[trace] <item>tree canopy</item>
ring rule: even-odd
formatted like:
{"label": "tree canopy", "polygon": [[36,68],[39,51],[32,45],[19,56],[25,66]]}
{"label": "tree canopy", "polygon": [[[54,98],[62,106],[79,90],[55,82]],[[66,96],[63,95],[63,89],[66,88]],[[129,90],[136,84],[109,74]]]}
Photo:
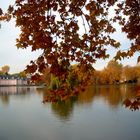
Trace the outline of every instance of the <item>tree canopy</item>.
{"label": "tree canopy", "polygon": [[[33,74],[33,80],[39,79],[41,74],[43,74],[46,68],[49,67],[52,74],[60,78],[65,83],[68,77],[69,67],[72,62],[80,63],[80,65],[84,67],[88,66],[87,69],[88,71],[89,66],[96,62],[97,59],[104,59],[109,57],[109,54],[107,54],[107,46],[111,46],[115,48],[119,48],[120,44],[117,40],[113,39],[111,35],[117,30],[113,27],[113,23],[117,23],[122,27],[122,32],[126,33],[128,38],[133,42],[127,51],[123,52],[119,50],[115,58],[120,60],[122,57],[131,56],[136,52],[140,50],[140,0],[122,0],[124,1],[116,0],[81,0],[83,1],[75,0],[15,0],[15,4],[8,7],[7,13],[3,13],[0,9],[0,20],[9,20],[14,17],[16,21],[16,26],[20,28],[21,32],[18,39],[15,41],[17,42],[16,47],[26,49],[27,47],[31,47],[33,52],[40,49],[42,50],[42,54],[38,57],[36,61],[31,61],[30,65],[27,66],[27,71]],[[114,8],[115,14],[110,14],[110,8]],[[138,57],[138,62],[140,61],[140,57]]]}
{"label": "tree canopy", "polygon": [[10,69],[11,68],[7,65],[5,65],[1,68],[1,72],[4,74],[8,74],[8,73]]}
{"label": "tree canopy", "polygon": [[[139,52],[140,50],[140,25],[140,0],[123,0],[122,2],[118,1],[118,5],[117,3],[118,8],[116,10],[116,15],[114,17],[114,22],[117,22],[117,20],[122,28],[122,32],[126,33],[127,34],[127,38],[131,40],[132,42],[132,43],[129,49],[125,51],[118,51],[116,58],[124,57],[128,56],[129,57],[133,56],[135,52]],[[140,55],[138,58],[138,62],[140,62]]]}

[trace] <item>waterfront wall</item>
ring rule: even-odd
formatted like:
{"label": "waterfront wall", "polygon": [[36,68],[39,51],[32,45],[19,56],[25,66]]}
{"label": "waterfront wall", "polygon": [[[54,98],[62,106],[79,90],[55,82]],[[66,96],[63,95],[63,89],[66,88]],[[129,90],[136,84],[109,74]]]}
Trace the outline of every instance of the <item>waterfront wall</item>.
{"label": "waterfront wall", "polygon": [[7,86],[14,85],[12,86],[23,85],[27,85],[27,80],[15,79],[0,79],[0,86]]}

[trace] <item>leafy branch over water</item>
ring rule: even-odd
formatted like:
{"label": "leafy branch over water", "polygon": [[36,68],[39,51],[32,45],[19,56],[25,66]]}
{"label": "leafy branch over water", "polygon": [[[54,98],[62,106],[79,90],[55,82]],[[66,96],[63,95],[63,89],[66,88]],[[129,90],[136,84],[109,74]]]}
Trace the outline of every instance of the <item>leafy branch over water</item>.
{"label": "leafy branch over water", "polygon": [[[32,81],[40,81],[43,74],[44,75],[46,69],[49,67],[50,71],[49,72],[50,74],[55,76],[61,84],[57,84],[55,88],[53,87],[52,91],[60,93],[67,93],[67,91],[76,91],[81,89],[75,86],[71,87],[71,83],[67,82],[69,79],[69,70],[71,63],[78,63],[82,67],[86,68],[85,74],[87,74],[91,66],[99,59],[105,59],[109,57],[109,54],[107,53],[108,47],[106,46],[110,46],[113,48],[119,48],[120,44],[118,41],[112,38],[112,34],[116,32],[115,26],[114,28],[112,23],[117,23],[121,27],[122,31],[127,34],[127,38],[134,42],[129,46],[127,51],[122,51],[121,48],[118,51],[114,59],[120,59],[126,57],[130,57],[140,50],[140,25],[139,27],[140,19],[140,0],[126,0],[122,1],[118,0],[63,0],[23,0],[15,0],[14,5],[10,5],[6,13],[4,13],[0,8],[0,20],[7,21],[14,18],[16,22],[16,26],[20,28],[20,34],[18,39],[16,39],[16,44],[17,48],[25,49],[31,47],[33,51],[42,50],[42,54],[38,57],[36,61],[31,61],[30,65],[28,65],[26,71],[32,74]],[[76,85],[84,87],[88,82],[90,75],[89,73],[87,80]],[[114,8],[114,14],[109,14],[111,8]],[[138,62],[140,61],[140,57],[138,57]]]}
{"label": "leafy branch over water", "polygon": [[123,104],[124,104],[126,108],[128,108],[133,111],[139,110],[140,106],[140,88],[139,87],[136,89],[138,93],[137,93],[136,97],[132,99],[128,99],[124,100]]}

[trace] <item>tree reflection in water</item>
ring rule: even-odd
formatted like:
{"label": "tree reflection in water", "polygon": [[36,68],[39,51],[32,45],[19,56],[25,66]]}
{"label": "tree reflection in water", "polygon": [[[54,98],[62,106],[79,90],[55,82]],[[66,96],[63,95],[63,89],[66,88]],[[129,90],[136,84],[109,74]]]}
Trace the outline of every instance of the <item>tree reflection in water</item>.
{"label": "tree reflection in water", "polygon": [[[133,99],[135,98],[137,94],[137,89],[136,91],[137,85],[127,85],[123,84],[121,85],[112,85],[94,86],[89,86],[86,91],[81,92],[76,96],[68,98],[67,99],[62,101],[60,100],[56,102],[53,102],[51,103],[52,109],[56,115],[63,119],[68,119],[72,114],[73,109],[75,104],[84,105],[92,105],[94,101],[98,100],[97,99],[101,100],[107,104],[110,108],[115,109],[119,108],[120,107],[124,107],[122,106],[126,103],[124,101],[127,99]],[[46,100],[47,95],[48,96],[46,91],[44,91],[43,96],[43,101]],[[45,103],[44,101],[43,103]]]}
{"label": "tree reflection in water", "polygon": [[128,98],[124,100],[123,105],[124,103],[125,107],[131,109],[132,111],[139,110],[140,106],[140,86],[138,86],[135,88],[136,94],[136,96],[132,98]]}
{"label": "tree reflection in water", "polygon": [[8,106],[9,104],[9,96],[7,95],[3,95],[5,96],[0,96],[0,99],[3,105]]}
{"label": "tree reflection in water", "polygon": [[73,111],[74,105],[74,104],[77,100],[77,97],[72,97],[64,101],[59,101],[55,103],[54,104],[53,102],[51,107],[55,114],[62,120],[69,120],[69,119],[71,116]]}
{"label": "tree reflection in water", "polygon": [[[140,105],[140,86],[138,85],[127,85],[123,84],[125,85],[120,85],[112,86],[114,85],[95,86],[89,86],[86,90],[79,93],[78,95],[72,96],[69,97],[64,100],[59,100],[56,102],[52,102],[51,105],[52,110],[54,113],[54,114],[58,116],[62,119],[70,119],[68,118],[72,115],[73,111],[75,105],[84,105],[89,106],[93,105],[93,102],[100,100],[106,104],[112,109],[116,109],[123,106],[122,105],[132,110],[136,110],[139,109]],[[36,93],[40,94],[43,101],[46,100],[46,96],[48,96],[48,94],[47,89],[39,88],[36,91],[36,88],[24,87],[0,87],[0,100],[2,104],[8,106],[11,98],[10,97],[14,95],[17,98],[21,98],[23,101],[25,97],[29,97],[31,93]]]}

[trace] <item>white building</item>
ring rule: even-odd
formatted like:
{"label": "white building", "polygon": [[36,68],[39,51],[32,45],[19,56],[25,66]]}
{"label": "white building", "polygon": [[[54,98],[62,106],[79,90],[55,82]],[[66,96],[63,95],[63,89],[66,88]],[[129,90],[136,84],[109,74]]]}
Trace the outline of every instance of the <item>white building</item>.
{"label": "white building", "polygon": [[28,81],[27,78],[21,78],[16,76],[2,75],[0,77],[0,86],[13,86],[24,85],[28,85]]}

